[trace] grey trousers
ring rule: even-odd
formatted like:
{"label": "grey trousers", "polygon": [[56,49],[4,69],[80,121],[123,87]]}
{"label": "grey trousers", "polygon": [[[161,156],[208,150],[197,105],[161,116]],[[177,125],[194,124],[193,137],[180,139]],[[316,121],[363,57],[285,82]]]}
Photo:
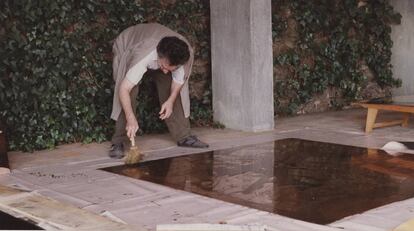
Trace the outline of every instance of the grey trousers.
{"label": "grey trousers", "polygon": [[[176,142],[190,135],[190,125],[189,118],[185,118],[181,100],[180,93],[174,102],[173,111],[170,117],[164,120],[172,137]],[[151,78],[155,82],[159,98],[160,106],[169,98],[170,94],[172,79],[171,73],[165,74],[160,70],[149,70],[144,74],[143,78]],[[116,120],[115,132],[112,138],[112,144],[118,144],[128,140],[126,133],[126,119],[124,111],[122,111],[117,121]],[[138,85],[131,90],[130,94],[132,107],[135,114],[137,103]]]}

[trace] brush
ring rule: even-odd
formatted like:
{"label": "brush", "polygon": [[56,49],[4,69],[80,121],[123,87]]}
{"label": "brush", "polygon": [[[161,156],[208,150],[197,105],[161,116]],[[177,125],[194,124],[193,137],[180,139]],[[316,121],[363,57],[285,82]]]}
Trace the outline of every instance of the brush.
{"label": "brush", "polygon": [[125,164],[130,165],[132,165],[138,163],[141,159],[141,154],[137,147],[136,145],[135,147],[135,138],[133,137],[130,138],[131,144],[131,146],[129,152],[128,152],[125,160]]}

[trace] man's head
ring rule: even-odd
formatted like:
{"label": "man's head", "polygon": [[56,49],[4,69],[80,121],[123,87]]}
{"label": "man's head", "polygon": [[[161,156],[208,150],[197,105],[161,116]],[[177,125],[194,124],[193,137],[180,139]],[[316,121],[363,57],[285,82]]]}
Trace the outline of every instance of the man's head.
{"label": "man's head", "polygon": [[182,40],[176,37],[163,37],[157,46],[157,53],[158,53],[160,69],[165,73],[173,71],[179,66],[184,64],[188,61],[190,54],[188,45]]}

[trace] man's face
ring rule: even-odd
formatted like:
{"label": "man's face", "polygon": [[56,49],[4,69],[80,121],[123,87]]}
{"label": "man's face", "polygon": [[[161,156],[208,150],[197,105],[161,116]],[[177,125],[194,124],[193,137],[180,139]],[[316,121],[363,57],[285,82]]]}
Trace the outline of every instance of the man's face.
{"label": "man's face", "polygon": [[165,74],[166,74],[173,71],[177,69],[177,66],[173,66],[169,64],[169,60],[166,58],[159,58],[158,61],[158,63],[162,72]]}

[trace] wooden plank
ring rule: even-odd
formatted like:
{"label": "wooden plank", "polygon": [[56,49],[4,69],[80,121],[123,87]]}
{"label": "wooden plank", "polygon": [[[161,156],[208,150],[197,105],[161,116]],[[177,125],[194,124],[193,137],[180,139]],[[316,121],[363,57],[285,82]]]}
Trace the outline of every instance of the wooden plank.
{"label": "wooden plank", "polygon": [[414,230],[414,219],[411,219],[401,224],[397,227],[392,231],[410,231]]}
{"label": "wooden plank", "polygon": [[373,128],[380,128],[385,127],[398,125],[402,125],[404,122],[403,120],[393,120],[395,121],[390,121],[375,123],[373,126]]}
{"label": "wooden plank", "polygon": [[366,126],[365,131],[366,133],[370,133],[373,130],[374,126],[378,111],[378,109],[372,108],[368,108],[367,116],[366,121]]}
{"label": "wooden plank", "polygon": [[156,230],[157,231],[264,231],[268,230],[266,226],[262,225],[241,225],[219,224],[197,223],[195,224],[163,224],[157,225]]}
{"label": "wooden plank", "polygon": [[27,192],[0,185],[0,209],[10,214],[26,218],[37,223],[36,225],[47,230],[93,230],[110,231],[114,230],[125,231],[148,231],[144,228],[136,225],[130,225],[116,222],[110,219],[76,207],[71,205],[54,200],[40,195],[35,192]]}
{"label": "wooden plank", "polygon": [[385,104],[375,104],[361,103],[357,103],[354,105],[359,105],[365,108],[373,108],[383,110],[394,111],[401,112],[414,113],[414,106],[401,105]]}

